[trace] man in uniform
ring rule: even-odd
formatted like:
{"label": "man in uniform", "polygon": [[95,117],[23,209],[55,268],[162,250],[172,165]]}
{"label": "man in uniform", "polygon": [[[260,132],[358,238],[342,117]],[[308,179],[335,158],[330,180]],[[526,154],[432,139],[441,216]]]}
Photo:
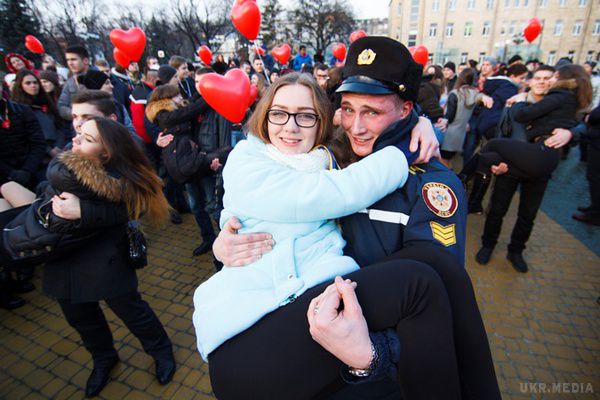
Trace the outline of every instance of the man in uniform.
{"label": "man in uniform", "polygon": [[[417,159],[416,144],[420,140],[421,154],[435,136],[430,129],[430,137],[420,138],[411,132],[419,120],[412,106],[417,98],[423,68],[414,62],[405,46],[392,39],[383,37],[365,37],[354,42],[350,47],[343,74],[344,79],[338,91],[342,94],[341,111],[341,125],[345,132],[341,150],[349,153],[353,162],[391,144],[408,150],[406,155],[409,162],[413,162],[408,180],[404,186],[362,211],[341,219],[342,231],[347,243],[345,254],[351,256],[363,267],[380,262],[390,256],[418,260],[430,265],[444,263],[457,267],[451,270],[463,273],[467,212],[464,190],[456,175],[437,160],[430,160],[431,153]],[[252,262],[270,249],[273,244],[269,234],[235,234],[242,225],[236,220],[230,220],[224,227],[213,247],[216,257],[229,266],[242,266]],[[333,398],[348,399],[385,399],[398,398],[398,386],[392,379],[347,386]],[[476,344],[488,349],[477,353],[476,359],[458,361],[474,365],[493,374],[493,365],[486,337],[470,337],[455,335],[457,347]],[[481,379],[475,392],[486,392],[482,398],[500,398],[496,383]],[[328,332],[320,331],[328,338],[322,342],[316,338],[317,343],[351,341],[352,337],[338,337],[334,331]],[[475,376],[462,377],[471,382],[478,381]],[[449,293],[449,297],[461,297],[459,293]]]}

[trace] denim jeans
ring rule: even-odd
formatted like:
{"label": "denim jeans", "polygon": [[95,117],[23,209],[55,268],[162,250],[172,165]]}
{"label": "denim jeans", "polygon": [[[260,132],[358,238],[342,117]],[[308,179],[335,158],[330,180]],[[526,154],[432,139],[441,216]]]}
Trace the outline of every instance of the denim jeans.
{"label": "denim jeans", "polygon": [[231,133],[231,146],[234,147],[235,147],[236,144],[242,140],[245,140],[246,138],[245,134],[240,130],[232,130]]}
{"label": "denim jeans", "polygon": [[216,236],[209,213],[205,210],[206,204],[206,198],[201,184],[197,181],[193,181],[185,184],[191,211],[195,218],[200,230],[203,241],[208,242],[213,242]]}

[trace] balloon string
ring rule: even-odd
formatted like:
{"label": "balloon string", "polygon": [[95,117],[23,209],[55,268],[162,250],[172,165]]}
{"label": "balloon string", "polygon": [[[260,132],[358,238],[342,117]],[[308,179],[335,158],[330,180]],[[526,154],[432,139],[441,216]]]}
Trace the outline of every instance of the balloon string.
{"label": "balloon string", "polygon": [[271,84],[270,80],[268,76],[264,60],[262,59],[258,45],[256,41],[255,41],[253,42],[252,42],[254,46],[256,55],[258,55],[259,59],[263,62],[263,73],[268,84],[269,85]]}

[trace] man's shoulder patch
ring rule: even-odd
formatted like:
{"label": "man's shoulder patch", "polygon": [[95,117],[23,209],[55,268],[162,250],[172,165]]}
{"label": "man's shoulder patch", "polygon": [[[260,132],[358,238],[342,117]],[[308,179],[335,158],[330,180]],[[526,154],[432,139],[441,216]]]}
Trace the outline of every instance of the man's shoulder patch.
{"label": "man's shoulder patch", "polygon": [[448,218],[455,214],[458,207],[458,201],[457,197],[451,188],[446,184],[438,182],[428,182],[423,185],[421,192],[422,197],[425,204],[430,211],[436,215],[443,218]]}
{"label": "man's shoulder patch", "polygon": [[430,225],[433,237],[446,247],[456,244],[456,228],[455,224],[451,224],[446,226],[431,220]]}

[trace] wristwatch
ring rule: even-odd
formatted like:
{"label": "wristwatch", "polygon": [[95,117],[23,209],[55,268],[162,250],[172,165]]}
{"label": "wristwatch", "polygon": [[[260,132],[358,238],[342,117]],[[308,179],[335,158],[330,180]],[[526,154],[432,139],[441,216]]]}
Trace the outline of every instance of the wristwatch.
{"label": "wristwatch", "polygon": [[371,343],[371,360],[368,367],[365,369],[354,368],[352,367],[348,367],[348,372],[352,375],[356,377],[363,378],[369,377],[376,368],[379,360],[379,355],[372,341]]}

